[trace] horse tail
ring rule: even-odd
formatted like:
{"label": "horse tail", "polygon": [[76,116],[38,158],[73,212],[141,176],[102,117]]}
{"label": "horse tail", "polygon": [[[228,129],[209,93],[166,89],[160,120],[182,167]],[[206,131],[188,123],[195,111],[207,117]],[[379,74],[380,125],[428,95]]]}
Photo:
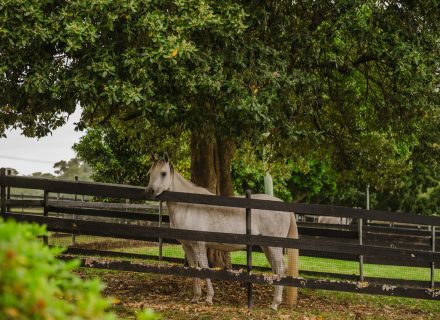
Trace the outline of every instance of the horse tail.
{"label": "horse tail", "polygon": [[[299,261],[299,249],[287,249],[288,261],[286,276],[298,277],[299,273],[298,267]],[[289,306],[296,305],[298,296],[297,289],[298,288],[289,286],[286,290],[287,296],[287,302]],[[290,225],[288,233],[288,238],[294,239],[298,239],[298,232],[295,215],[296,214],[292,213],[291,218]]]}

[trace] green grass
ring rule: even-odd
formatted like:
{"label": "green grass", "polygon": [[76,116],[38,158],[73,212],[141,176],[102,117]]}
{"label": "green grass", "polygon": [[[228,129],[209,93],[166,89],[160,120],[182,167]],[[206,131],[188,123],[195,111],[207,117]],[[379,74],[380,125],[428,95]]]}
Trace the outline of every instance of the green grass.
{"label": "green grass", "polygon": [[[430,268],[391,266],[372,264],[364,264],[364,275],[367,277],[378,277],[398,279],[430,281]],[[359,266],[358,262],[332,259],[300,256],[300,270],[334,273],[338,273],[350,275],[359,275]],[[144,247],[120,248],[112,250],[118,252],[137,253],[158,256],[158,246],[146,246]],[[163,257],[184,258],[184,251],[180,245],[163,245]],[[76,242],[80,244],[95,241],[116,241],[119,239],[110,238],[83,236],[76,236]],[[263,253],[253,252],[253,266],[270,267]],[[242,251],[232,252],[231,257],[233,264],[246,264],[246,253]],[[71,238],[69,237],[50,239],[50,244],[61,246],[67,246],[71,244]],[[436,272],[436,282],[440,282],[440,272]]]}
{"label": "green grass", "polygon": [[[364,275],[367,277],[375,277],[411,280],[430,281],[430,268],[391,266],[372,264],[364,264]],[[341,260],[300,256],[300,270],[305,271],[325,272],[332,273],[354,275],[359,275],[359,264],[355,261],[347,261]],[[158,256],[159,250],[157,245],[149,246],[110,249],[113,251],[120,252],[144,254]],[[167,244],[163,246],[163,257],[184,258],[184,253],[181,245],[169,245]],[[112,241],[119,241],[118,239],[101,237],[97,237],[78,235],[75,239],[77,243],[83,244],[83,243],[103,241],[107,242]],[[253,252],[253,266],[270,267],[263,253]],[[238,251],[231,254],[232,263],[246,265],[246,252]],[[71,237],[66,237],[62,238],[49,238],[50,244],[67,247],[71,244]],[[436,282],[440,284],[440,272],[436,272]]]}
{"label": "green grass", "polygon": [[[367,277],[378,277],[398,279],[430,281],[430,268],[392,266],[372,264],[364,264],[364,275]],[[338,273],[350,275],[359,275],[359,266],[358,262],[323,258],[319,258],[302,256],[300,259],[300,270],[321,272]],[[184,258],[184,252],[180,245],[163,245],[163,256],[167,257]],[[134,253],[141,253],[151,255],[158,255],[158,246],[152,247],[139,247],[135,248],[115,249],[119,251]],[[253,252],[253,266],[270,267],[263,253]],[[246,264],[246,253],[242,251],[232,252],[231,257],[233,264]],[[440,283],[440,272],[436,272],[436,281]]]}

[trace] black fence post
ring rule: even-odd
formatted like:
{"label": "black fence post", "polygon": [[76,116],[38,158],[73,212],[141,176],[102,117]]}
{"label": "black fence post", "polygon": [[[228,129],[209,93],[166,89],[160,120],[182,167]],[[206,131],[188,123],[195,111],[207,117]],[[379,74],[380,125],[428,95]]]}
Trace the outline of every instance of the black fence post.
{"label": "black fence post", "polygon": [[[43,213],[44,217],[48,217],[48,208],[49,192],[45,190],[44,191],[44,195],[43,204],[44,208],[43,209]],[[48,245],[48,236],[47,235],[43,236],[44,245]]]}
{"label": "black fence post", "polygon": [[[1,206],[1,214],[4,215],[6,214],[6,188],[5,186],[1,186],[1,191],[0,189],[1,196],[0,194]],[[1,168],[0,170],[0,174],[4,179],[6,172],[5,168]]]}
{"label": "black fence post", "polygon": [[[6,202],[11,199],[11,190],[10,186],[7,186],[6,189]],[[10,205],[6,205],[6,212],[10,212],[11,210],[11,209]],[[7,169],[7,174],[8,176],[12,175],[12,171],[11,169]]]}
{"label": "black fence post", "polygon": [[[436,248],[436,228],[435,226],[431,226],[431,251],[434,252],[435,252]],[[431,289],[434,289],[435,287],[435,263],[433,260],[431,263],[431,281],[430,286],[431,284]]]}
{"label": "black fence post", "polygon": [[[159,238],[158,247],[159,245],[159,261],[162,261],[163,255],[163,239],[161,238]],[[163,203],[161,200],[159,203],[159,217],[158,226],[161,227],[162,225],[162,207]]]}
{"label": "black fence post", "polygon": [[[71,245],[75,245],[76,241],[76,236],[77,235],[73,234],[71,236]],[[74,197],[74,201],[77,201],[77,194],[75,194]],[[73,220],[77,219],[76,218],[75,214],[72,215]],[[76,176],[74,177],[75,181],[78,181],[78,176]]]}
{"label": "black fence post", "polygon": [[[253,286],[251,282],[247,282],[247,303],[248,309],[252,309],[253,305]],[[248,242],[250,240],[251,232],[251,208],[246,208],[246,234],[248,238]],[[252,269],[252,245],[250,242],[247,246],[247,272],[250,273]],[[246,198],[249,199],[251,198],[251,192],[250,190],[246,190]]]}

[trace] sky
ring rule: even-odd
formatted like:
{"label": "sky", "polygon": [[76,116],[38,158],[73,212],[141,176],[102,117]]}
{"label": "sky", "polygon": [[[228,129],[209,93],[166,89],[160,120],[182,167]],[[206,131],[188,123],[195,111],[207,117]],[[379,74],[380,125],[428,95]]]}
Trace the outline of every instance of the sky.
{"label": "sky", "polygon": [[61,160],[68,160],[76,156],[72,148],[73,144],[79,141],[79,138],[85,134],[85,132],[78,132],[74,131],[74,122],[79,121],[81,111],[78,107],[76,112],[70,116],[68,122],[63,126],[52,132],[52,135],[38,139],[34,138],[28,138],[21,135],[21,130],[15,130],[6,132],[7,138],[0,138],[0,167],[10,167],[16,169],[20,175],[28,175],[34,172],[43,172],[54,173],[53,164]]}

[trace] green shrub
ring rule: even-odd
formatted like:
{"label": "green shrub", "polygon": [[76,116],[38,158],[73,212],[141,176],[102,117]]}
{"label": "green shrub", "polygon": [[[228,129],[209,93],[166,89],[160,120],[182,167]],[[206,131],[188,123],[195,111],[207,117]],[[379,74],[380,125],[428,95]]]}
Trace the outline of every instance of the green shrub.
{"label": "green shrub", "polygon": [[[4,222],[0,218],[0,319],[43,319],[47,320],[66,319],[73,319],[77,320],[86,319],[117,319],[115,314],[107,310],[111,304],[110,300],[101,296],[102,284],[98,279],[85,281],[73,274],[72,269],[78,266],[79,262],[75,260],[67,262],[60,261],[55,257],[64,250],[57,248],[49,248],[35,237],[45,234],[45,227],[32,224],[20,224],[13,221]],[[139,313],[138,318],[144,320],[158,319],[157,315],[149,311]]]}

